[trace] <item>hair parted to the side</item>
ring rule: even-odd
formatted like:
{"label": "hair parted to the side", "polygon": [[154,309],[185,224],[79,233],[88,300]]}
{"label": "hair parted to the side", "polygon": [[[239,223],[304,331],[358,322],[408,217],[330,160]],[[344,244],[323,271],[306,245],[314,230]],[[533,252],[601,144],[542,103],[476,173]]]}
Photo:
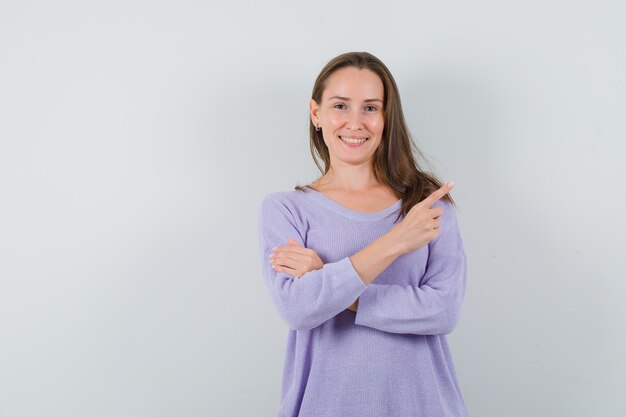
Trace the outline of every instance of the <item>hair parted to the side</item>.
{"label": "hair parted to the side", "polygon": [[[321,105],[322,95],[328,79],[336,70],[347,67],[370,70],[378,75],[384,85],[383,111],[384,119],[384,127],[380,145],[373,156],[373,172],[378,181],[392,190],[397,197],[402,199],[402,206],[398,215],[406,216],[411,207],[425,199],[431,193],[443,185],[436,177],[429,162],[413,141],[404,117],[398,88],[392,74],[382,61],[368,52],[348,52],[337,56],[329,61],[320,72],[313,86],[312,98]],[[330,155],[321,131],[317,131],[309,116],[310,150],[314,161],[324,176],[330,168]],[[424,171],[418,163],[415,156],[419,157],[432,171]],[[442,199],[457,206],[448,192]],[[303,186],[296,185],[295,189],[303,191]],[[318,157],[322,159],[323,167],[319,162]]]}

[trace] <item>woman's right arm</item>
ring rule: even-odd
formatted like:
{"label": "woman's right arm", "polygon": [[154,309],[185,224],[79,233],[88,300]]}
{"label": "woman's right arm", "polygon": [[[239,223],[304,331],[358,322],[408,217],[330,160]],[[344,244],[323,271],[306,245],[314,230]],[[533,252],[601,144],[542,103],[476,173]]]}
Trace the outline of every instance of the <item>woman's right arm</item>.
{"label": "woman's right arm", "polygon": [[294,207],[289,207],[289,203],[278,196],[268,194],[263,201],[259,213],[259,241],[261,249],[261,258],[265,283],[274,304],[283,320],[294,330],[307,330],[318,326],[340,313],[353,303],[367,287],[353,266],[350,258],[346,256],[335,262],[328,262],[319,269],[312,270],[297,278],[285,272],[275,270],[271,264],[270,255],[274,247],[284,245],[290,237],[304,247],[303,234],[299,229],[299,224],[291,211]]}
{"label": "woman's right arm", "polygon": [[[347,256],[337,261],[324,264],[322,268],[306,272],[301,278],[295,278],[287,273],[274,270],[270,260],[270,253],[273,247],[283,245],[289,236],[304,246],[303,240],[294,217],[290,210],[280,198],[270,195],[263,200],[259,214],[259,234],[263,267],[263,274],[267,287],[280,315],[293,330],[305,330],[318,326],[336,315],[354,303],[372,281],[399,256],[407,251],[414,250],[417,244],[422,245],[437,235],[432,230],[422,233],[422,229],[437,226],[437,218],[425,223],[412,207],[413,215],[408,215],[389,232],[374,241],[360,251],[349,257]],[[427,212],[430,217],[436,215],[439,209],[431,209]],[[426,206],[431,200],[421,202]]]}

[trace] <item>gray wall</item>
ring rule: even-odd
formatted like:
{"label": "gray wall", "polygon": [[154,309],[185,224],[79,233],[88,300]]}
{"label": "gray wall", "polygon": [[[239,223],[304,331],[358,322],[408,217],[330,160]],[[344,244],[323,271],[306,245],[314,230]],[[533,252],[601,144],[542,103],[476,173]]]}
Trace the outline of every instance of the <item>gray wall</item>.
{"label": "gray wall", "polygon": [[379,2],[156,2],[127,0],[102,2],[1,2],[0,18],[0,416],[276,416],[287,331],[263,286],[256,232],[258,204],[266,194],[312,181],[318,174],[308,152],[308,100],[314,78],[329,58],[350,50],[367,50],[382,59],[397,77],[410,130],[443,180],[452,180],[469,264],[469,285],[460,324],[449,337],[462,389],[471,417],[586,416],[626,416],[624,395],[626,294],[624,163],[626,131],[626,6],[621,1],[407,2],[384,6]]}

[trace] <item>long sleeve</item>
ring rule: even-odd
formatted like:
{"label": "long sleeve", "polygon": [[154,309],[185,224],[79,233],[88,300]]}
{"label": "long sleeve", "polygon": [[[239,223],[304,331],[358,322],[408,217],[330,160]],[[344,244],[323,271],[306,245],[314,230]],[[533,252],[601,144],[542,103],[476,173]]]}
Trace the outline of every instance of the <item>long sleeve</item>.
{"label": "long sleeve", "polygon": [[418,285],[387,285],[370,283],[359,298],[355,324],[366,326],[393,333],[427,335],[450,334],[455,327],[459,319],[466,286],[466,259],[459,227],[453,205],[440,199],[434,206],[444,206],[444,212],[441,216],[440,234],[428,244],[429,253],[426,270]]}
{"label": "long sleeve", "polygon": [[308,272],[297,278],[283,272],[277,272],[272,266],[269,257],[274,246],[288,245],[287,239],[291,238],[306,246],[299,228],[297,218],[293,213],[294,208],[274,194],[270,194],[262,201],[259,213],[259,239],[264,280],[273,302],[283,320],[294,330],[307,330],[318,326],[344,310],[352,304],[366,288],[347,255],[336,262],[328,262],[320,269]]}

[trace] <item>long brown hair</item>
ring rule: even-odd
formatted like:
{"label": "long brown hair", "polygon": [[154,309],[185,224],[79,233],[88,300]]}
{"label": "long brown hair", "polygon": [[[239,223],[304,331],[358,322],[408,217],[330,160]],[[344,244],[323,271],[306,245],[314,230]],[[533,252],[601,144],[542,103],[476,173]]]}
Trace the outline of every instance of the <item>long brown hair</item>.
{"label": "long brown hair", "polygon": [[[392,74],[382,61],[368,52],[346,52],[332,59],[322,69],[313,86],[312,98],[321,105],[322,95],[328,79],[335,71],[345,67],[352,67],[371,70],[378,75],[384,85],[383,113],[384,117],[384,127],[381,141],[373,157],[373,172],[375,177],[381,184],[390,188],[397,197],[402,199],[402,206],[398,216],[405,216],[411,208],[443,185],[432,172],[432,166],[413,141],[404,117],[398,88]],[[324,142],[321,130],[317,131],[309,117],[310,149],[314,161],[322,173],[326,174],[330,168],[330,156],[328,148]],[[429,167],[431,171],[424,171],[416,160],[415,155]],[[442,199],[456,206],[449,192]],[[303,186],[296,185],[295,189],[303,191]],[[323,166],[319,164],[318,156],[322,160]]]}

